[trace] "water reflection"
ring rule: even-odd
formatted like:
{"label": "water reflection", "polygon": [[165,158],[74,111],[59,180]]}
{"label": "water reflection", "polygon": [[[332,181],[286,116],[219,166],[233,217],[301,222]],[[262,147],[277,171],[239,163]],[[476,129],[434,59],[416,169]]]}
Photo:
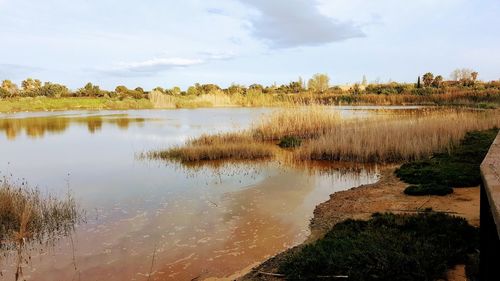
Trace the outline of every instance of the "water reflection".
{"label": "water reflection", "polygon": [[[290,163],[280,156],[274,161],[240,162],[214,162],[190,165],[139,160],[135,157],[138,153],[181,144],[190,137],[245,128],[262,115],[275,109],[201,109],[197,110],[147,111],[107,112],[101,113],[75,112],[64,115],[57,113],[46,113],[37,115],[19,114],[0,119],[0,130],[5,132],[5,137],[0,133],[0,170],[23,178],[62,195],[67,191],[67,179],[74,194],[88,214],[87,223],[78,227],[74,237],[75,248],[69,240],[62,240],[55,248],[33,253],[25,274],[27,280],[189,280],[196,278],[227,276],[304,240],[309,232],[309,221],[317,204],[328,199],[332,193],[377,180],[378,167],[355,164],[322,162]],[[11,280],[13,267],[5,266],[9,261],[2,263],[0,280]],[[27,140],[23,134],[37,141]]]}
{"label": "water reflection", "polygon": [[62,116],[35,117],[23,118],[12,118],[0,119],[0,131],[3,131],[8,140],[15,140],[18,136],[24,132],[27,136],[34,139],[44,137],[46,133],[55,134],[60,134],[67,130],[72,125],[83,125],[87,127],[88,131],[93,134],[101,130],[104,123],[107,124],[113,125],[121,129],[126,130],[129,128],[130,124],[136,124],[140,125],[144,123],[146,119],[144,118],[132,118],[127,115],[119,114],[120,115],[78,116],[74,117]]}

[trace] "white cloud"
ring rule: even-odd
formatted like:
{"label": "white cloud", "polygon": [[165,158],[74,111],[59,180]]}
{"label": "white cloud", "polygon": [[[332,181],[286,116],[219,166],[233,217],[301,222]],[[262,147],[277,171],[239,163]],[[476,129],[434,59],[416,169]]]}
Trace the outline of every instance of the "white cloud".
{"label": "white cloud", "polygon": [[258,14],[248,19],[251,25],[252,34],[256,37],[263,40],[272,47],[281,48],[286,48],[302,46],[312,46],[364,36],[364,34],[359,25],[349,21],[340,21],[320,13],[315,1],[313,2],[305,0],[279,0],[275,1],[261,0],[239,0],[243,3],[256,9]]}
{"label": "white cloud", "polygon": [[177,58],[156,58],[140,62],[120,63],[120,68],[124,70],[139,72],[155,72],[169,69],[175,67],[185,67],[200,64],[204,62],[203,60],[199,59]]}

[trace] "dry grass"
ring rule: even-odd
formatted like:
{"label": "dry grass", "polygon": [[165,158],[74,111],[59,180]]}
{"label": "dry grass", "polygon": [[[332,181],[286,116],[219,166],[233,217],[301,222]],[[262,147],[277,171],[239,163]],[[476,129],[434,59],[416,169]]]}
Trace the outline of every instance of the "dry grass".
{"label": "dry grass", "polygon": [[65,235],[72,231],[75,224],[79,221],[80,217],[75,201],[71,196],[61,200],[52,196],[42,196],[38,190],[34,188],[30,188],[23,184],[19,187],[14,186],[4,179],[0,183],[0,250],[17,248],[21,244],[35,242],[43,244],[61,235]]}
{"label": "dry grass", "polygon": [[294,160],[332,160],[366,162],[396,162],[424,158],[435,152],[449,150],[463,138],[466,132],[500,127],[500,114],[497,110],[478,111],[453,110],[449,109],[411,111],[409,114],[397,114],[375,115],[369,118],[343,119],[337,114],[322,107],[311,106],[309,107],[292,107],[280,110],[258,121],[247,131],[202,136],[196,139],[190,140],[183,146],[175,147],[165,151],[152,152],[149,156],[154,158],[175,159],[185,162],[207,160],[233,159],[237,160],[266,158],[275,156],[275,142],[286,136],[294,136],[303,140],[301,147],[291,151]]}
{"label": "dry grass", "polygon": [[448,150],[459,143],[468,131],[484,130],[500,126],[500,114],[488,111],[486,112],[446,112],[421,116],[386,116],[382,118],[354,120],[348,124],[340,124],[318,138],[311,140],[296,151],[295,155],[298,160],[334,160],[368,162],[392,162],[419,159],[429,156],[435,152]]}
{"label": "dry grass", "polygon": [[150,158],[165,159],[175,159],[184,162],[211,160],[219,160],[224,159],[241,160],[245,159],[249,160],[267,158],[274,156],[274,151],[271,147],[258,143],[241,143],[237,144],[233,143],[227,143],[229,144],[200,145],[177,147],[175,147],[165,151],[157,151],[148,153]]}
{"label": "dry grass", "polygon": [[16,256],[16,270],[14,279],[19,280],[23,275],[23,265],[29,258],[24,257],[27,248],[33,247],[36,245],[46,245],[56,240],[60,237],[68,235],[74,230],[74,226],[81,218],[74,199],[70,196],[63,200],[50,196],[42,196],[37,189],[27,187],[25,183],[21,184],[22,188],[11,185],[5,178],[0,181],[0,251],[4,256],[8,254],[9,250],[15,250]]}
{"label": "dry grass", "polygon": [[287,136],[295,136],[299,138],[306,139],[317,137],[326,133],[338,125],[341,121],[339,114],[332,111],[329,111],[319,106],[308,106],[306,107],[292,107],[276,111],[270,115],[264,117],[253,125],[251,129],[251,133],[256,139],[264,141],[277,140]]}

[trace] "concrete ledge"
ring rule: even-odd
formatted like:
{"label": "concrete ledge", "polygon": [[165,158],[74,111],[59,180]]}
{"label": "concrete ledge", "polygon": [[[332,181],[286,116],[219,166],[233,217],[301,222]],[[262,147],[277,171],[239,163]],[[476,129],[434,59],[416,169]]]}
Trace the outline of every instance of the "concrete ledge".
{"label": "concrete ledge", "polygon": [[486,195],[488,199],[489,205],[491,209],[491,213],[496,226],[498,237],[500,237],[500,131],[490,148],[488,153],[483,161],[481,165],[481,174]]}

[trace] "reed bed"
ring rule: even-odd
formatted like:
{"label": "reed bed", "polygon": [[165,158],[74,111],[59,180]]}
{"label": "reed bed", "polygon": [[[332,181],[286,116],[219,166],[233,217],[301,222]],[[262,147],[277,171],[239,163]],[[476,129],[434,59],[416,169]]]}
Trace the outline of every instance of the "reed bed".
{"label": "reed bed", "polygon": [[267,141],[279,140],[284,137],[293,136],[304,139],[314,138],[326,134],[341,122],[341,118],[338,113],[328,110],[320,106],[309,106],[305,107],[292,107],[276,111],[269,115],[264,117],[253,125],[249,133],[253,135],[256,140]]}
{"label": "reed bed", "polygon": [[400,116],[396,117],[390,116],[373,120],[366,119],[356,120],[348,124],[340,124],[318,138],[311,140],[297,150],[295,155],[298,160],[332,160],[370,162],[394,162],[421,159],[439,151],[448,151],[458,144],[468,131],[483,130],[500,127],[500,115],[489,112],[446,112],[439,114],[431,114],[426,116],[409,118]]}
{"label": "reed bed", "polygon": [[74,199],[70,196],[64,199],[59,199],[50,195],[44,196],[35,188],[30,188],[23,184],[19,187],[12,185],[5,179],[0,182],[0,250],[6,250],[16,248],[31,242],[36,242],[42,244],[47,242],[61,235],[66,235],[72,231],[75,225],[81,217]]}
{"label": "reed bed", "polygon": [[337,113],[319,106],[310,106],[306,107],[292,107],[279,110],[254,123],[248,130],[237,132],[202,136],[188,141],[185,145],[151,153],[151,158],[174,159],[186,162],[208,160],[235,159],[258,159],[276,156],[276,145],[281,139],[292,136],[301,140],[301,146],[290,151],[292,159],[300,161],[309,160],[325,160],[367,162],[397,162],[424,158],[441,151],[450,151],[464,137],[467,132],[495,128],[500,128],[500,115],[498,110],[421,109],[405,114],[398,113],[394,114],[373,115],[368,118],[355,118],[343,119]]}
{"label": "reed bed", "polygon": [[171,159],[183,162],[191,162],[209,160],[224,160],[228,159],[235,160],[253,160],[269,158],[273,157],[275,154],[275,149],[272,145],[254,142],[255,141],[236,142],[227,141],[223,142],[216,139],[212,140],[207,139],[205,144],[197,144],[204,141],[195,140],[183,146],[178,146],[165,150],[149,152],[147,156],[154,159]]}

